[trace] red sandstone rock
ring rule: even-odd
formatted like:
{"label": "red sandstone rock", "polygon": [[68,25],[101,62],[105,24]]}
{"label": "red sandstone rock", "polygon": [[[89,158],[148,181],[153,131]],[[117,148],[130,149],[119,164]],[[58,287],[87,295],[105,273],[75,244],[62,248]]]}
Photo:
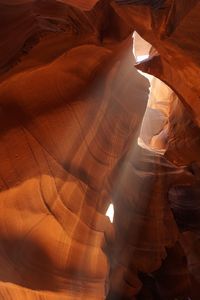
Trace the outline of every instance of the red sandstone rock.
{"label": "red sandstone rock", "polygon": [[[185,206],[188,202],[188,195],[179,191],[192,189],[191,195],[198,195],[198,165],[179,167],[170,162],[184,165],[199,161],[199,64],[199,2],[195,0],[189,1],[167,0],[163,10],[151,10],[149,6],[121,6],[112,1],[75,1],[67,0],[33,1],[13,0],[8,2],[0,0],[0,125],[0,190],[1,215],[0,222],[0,298],[20,300],[72,300],[76,299],[101,300],[108,294],[108,299],[135,299],[137,293],[149,295],[149,281],[162,300],[182,296],[189,296],[190,283],[195,289],[192,296],[198,300],[199,262],[197,233],[199,229],[198,220],[190,220],[194,207],[198,213],[198,202],[192,197],[191,204],[185,213]],[[168,124],[165,137],[158,138],[154,144],[167,146],[166,155],[171,162],[159,154],[139,148],[137,141],[148,98],[148,83],[134,68],[131,35],[135,28],[157,51],[151,59],[137,66],[142,70],[160,78],[176,92],[180,99],[173,101],[167,114]],[[114,226],[110,224],[105,212],[110,202],[115,204]],[[182,234],[181,242],[188,260],[188,265],[182,260],[183,254],[178,245],[183,227],[196,232]],[[185,214],[189,218],[188,222],[182,219]]]}

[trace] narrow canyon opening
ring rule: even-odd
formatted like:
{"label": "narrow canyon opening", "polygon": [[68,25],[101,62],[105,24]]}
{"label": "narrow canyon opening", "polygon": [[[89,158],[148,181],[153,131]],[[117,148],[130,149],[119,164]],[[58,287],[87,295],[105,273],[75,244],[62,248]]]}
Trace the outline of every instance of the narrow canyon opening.
{"label": "narrow canyon opening", "polygon": [[[137,143],[139,147],[143,148],[147,150],[160,155],[164,155],[166,150],[166,146],[168,141],[168,127],[170,108],[170,104],[176,97],[175,93],[166,84],[156,77],[144,72],[137,69],[138,72],[148,80],[150,85],[149,89],[149,93],[147,105],[141,125],[140,131]],[[152,58],[152,55],[157,55],[157,51],[134,30],[133,37],[133,60],[136,67]],[[111,203],[108,208],[106,212],[106,216],[108,216],[112,224],[113,223],[114,215],[115,208],[113,203]]]}
{"label": "narrow canyon opening", "polygon": [[[150,84],[148,101],[145,113],[143,119],[140,132],[138,139],[138,145],[144,148],[158,153],[162,155],[165,153],[168,136],[167,129],[168,131],[168,124],[170,105],[174,93],[166,84],[156,77],[144,72],[138,70],[139,73],[149,80],[149,84]],[[135,31],[133,35],[133,53],[136,65],[139,65],[150,59],[154,56],[158,55],[157,51]]]}

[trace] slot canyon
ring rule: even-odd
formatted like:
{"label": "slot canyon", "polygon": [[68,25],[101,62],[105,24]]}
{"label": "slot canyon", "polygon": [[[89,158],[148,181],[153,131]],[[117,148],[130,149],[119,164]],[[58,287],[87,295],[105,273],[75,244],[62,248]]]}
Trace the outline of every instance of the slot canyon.
{"label": "slot canyon", "polygon": [[200,300],[200,0],[0,0],[0,300]]}

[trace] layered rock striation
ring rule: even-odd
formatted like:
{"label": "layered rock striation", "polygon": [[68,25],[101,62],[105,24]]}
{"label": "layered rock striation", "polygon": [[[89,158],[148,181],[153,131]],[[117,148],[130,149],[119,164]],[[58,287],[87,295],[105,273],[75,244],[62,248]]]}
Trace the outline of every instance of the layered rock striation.
{"label": "layered rock striation", "polygon": [[[198,300],[200,271],[199,266],[199,136],[199,12],[200,6],[198,1],[111,1],[84,1],[52,0],[48,1],[18,0],[6,1],[0,0],[0,166],[0,204],[1,208],[0,229],[0,298],[4,300],[14,299],[19,300],[64,300],[85,299],[89,300],[118,299],[157,299],[170,300],[176,297],[189,297]],[[149,96],[149,82],[134,67],[132,34],[135,30],[152,45],[149,59],[137,64],[137,68],[158,78],[167,84],[176,95],[171,98],[165,115],[167,126],[164,143],[165,155],[138,146],[138,139]],[[115,211],[114,224],[104,215],[110,203],[114,203]]]}

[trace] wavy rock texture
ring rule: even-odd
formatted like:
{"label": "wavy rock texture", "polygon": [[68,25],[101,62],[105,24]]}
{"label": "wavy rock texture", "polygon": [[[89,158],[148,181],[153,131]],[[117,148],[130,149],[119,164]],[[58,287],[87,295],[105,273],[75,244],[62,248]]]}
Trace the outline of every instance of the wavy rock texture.
{"label": "wavy rock texture", "polygon": [[156,10],[150,10],[148,6],[142,6],[126,5],[118,6],[113,4],[119,15],[134,29],[157,50],[156,55],[150,55],[150,59],[137,65],[137,68],[159,78],[172,88],[184,105],[173,103],[170,121],[172,127],[169,131],[169,140],[166,155],[170,160],[182,165],[191,163],[192,161],[199,160],[199,155],[195,154],[191,154],[191,147],[195,153],[199,152],[198,140],[199,120],[199,97],[200,93],[199,86],[199,60],[199,22],[200,6],[199,1],[174,1],[165,1],[165,8]]}
{"label": "wavy rock texture", "polygon": [[[95,180],[92,169],[98,174],[98,168],[105,175],[109,165],[107,161],[109,154],[100,161],[96,161],[97,152],[101,150],[101,136],[94,141],[94,132],[103,130],[97,121],[102,118],[108,108],[103,108],[97,98],[91,106],[87,107],[87,101],[91,103],[92,99],[82,101],[75,98],[74,87],[81,90],[91,75],[96,69],[96,65],[104,63],[109,53],[101,48],[84,46],[73,50],[60,59],[47,66],[28,72],[20,73],[2,85],[1,94],[1,99],[5,99],[2,110],[4,127],[1,133],[1,181],[2,190],[1,199],[4,215],[1,219],[1,286],[0,293],[2,298],[35,299],[77,299],[84,297],[91,299],[103,299],[107,269],[107,260],[102,248],[104,244],[104,231],[109,221],[102,215],[98,191],[101,186],[103,177],[98,177],[99,181]],[[76,57],[95,51],[96,55],[82,63],[82,68],[85,81],[80,78],[76,72],[73,77],[71,73],[80,62]],[[112,153],[112,147],[108,144],[108,152]],[[80,161],[85,161],[80,169]]]}
{"label": "wavy rock texture", "polygon": [[122,6],[113,5],[117,11],[128,23],[134,29],[145,39],[158,51],[159,55],[144,63],[140,67],[141,69],[159,78],[168,84],[181,98],[190,108],[193,114],[195,120],[199,125],[199,52],[199,13],[200,5],[198,0],[194,0],[189,2],[174,0],[172,1],[166,1],[164,9],[153,11],[147,6],[136,6],[132,5]]}
{"label": "wavy rock texture", "polygon": [[[116,239],[113,250],[114,256],[113,269],[114,285],[120,289],[113,293],[124,293],[128,300],[133,295],[137,293],[141,286],[137,277],[137,273],[151,273],[159,269],[163,260],[167,257],[166,248],[173,247],[178,239],[178,230],[168,204],[168,191],[170,186],[176,184],[180,181],[183,185],[193,181],[194,179],[189,170],[182,168],[177,168],[159,155],[141,148],[133,146],[126,158],[122,159],[109,180],[108,190],[112,195],[111,197],[115,206],[115,213],[114,224],[116,228]],[[118,284],[115,283],[115,272],[121,273],[118,279]],[[181,294],[176,295],[175,291],[170,290],[172,298]],[[110,298],[115,300],[115,295]],[[126,215],[126,218],[121,217]]]}
{"label": "wavy rock texture", "polygon": [[189,164],[195,162],[199,162],[200,160],[199,154],[200,148],[200,129],[198,125],[194,121],[191,115],[190,111],[187,110],[178,98],[174,98],[174,100],[171,104],[170,114],[169,121],[169,133],[168,131],[169,138],[167,146],[166,156],[170,159],[172,158],[177,164]]}
{"label": "wavy rock texture", "polygon": [[[79,9],[54,0],[46,1],[17,1],[13,0],[6,3],[0,0],[0,18],[1,22],[0,45],[1,52],[0,65],[0,74],[6,71],[24,59],[24,55],[30,52],[32,47],[38,44],[40,45],[33,50],[28,66],[23,61],[21,68],[33,67],[38,64],[42,65],[51,61],[75,46],[83,44],[101,44],[103,39],[108,37],[111,33],[112,42],[125,38],[130,31],[128,27],[123,25],[123,22],[119,19],[106,1],[101,2],[91,11],[84,12],[81,8],[81,2],[83,5],[86,1],[76,2]],[[111,30],[115,25],[116,33]]]}
{"label": "wavy rock texture", "polygon": [[192,284],[191,297],[192,299],[197,300],[199,297],[199,291],[200,293],[199,284],[200,272],[200,268],[199,263],[200,265],[200,259],[199,255],[200,251],[200,240],[199,233],[196,233],[188,231],[182,235],[181,242],[187,257],[187,263],[190,274],[190,279]]}
{"label": "wavy rock texture", "polygon": [[[199,14],[200,6],[198,1],[165,1],[164,6],[157,6],[158,2],[120,5],[119,1],[77,1],[65,0],[36,1],[20,0],[0,1],[0,162],[0,204],[1,208],[0,229],[0,298],[4,300],[66,300],[83,299],[92,300],[111,299],[133,299],[139,293],[138,299],[155,299],[159,297],[163,300],[192,296],[197,300],[199,291],[199,247],[198,198],[199,192],[198,137],[200,108],[199,103],[199,43]],[[142,70],[160,78],[176,92],[179,98],[170,105],[167,148],[166,155],[171,162],[159,154],[137,147],[137,141],[149,94],[149,83],[135,70],[132,52],[132,32],[136,29],[157,51],[155,56],[137,66]],[[105,215],[110,202],[115,204],[115,215],[113,227]],[[190,148],[194,149],[194,153],[190,154]],[[195,209],[196,219],[192,218]],[[185,255],[189,261],[186,266]],[[192,195],[191,204],[188,195]],[[151,3],[157,4],[152,9]]]}
{"label": "wavy rock texture", "polygon": [[[104,252],[106,245],[106,234],[110,225],[105,213],[109,200],[104,197],[104,181],[117,161],[125,151],[130,138],[133,138],[140,125],[145,108],[148,95],[148,83],[134,68],[130,63],[132,47],[129,41],[114,50],[92,44],[80,46],[76,45],[78,37],[80,45],[82,35],[78,33],[74,44],[69,45],[73,48],[52,61],[43,63],[34,60],[38,51],[35,47],[20,65],[23,69],[29,59],[34,66],[20,72],[17,65],[12,71],[12,76],[5,78],[0,87],[1,117],[1,144],[0,148],[1,164],[1,203],[4,214],[0,222],[1,248],[1,267],[0,275],[1,285],[0,294],[2,299],[104,299],[109,269],[107,258]],[[88,16],[83,15],[83,28],[86,38],[98,31],[86,23]],[[37,47],[48,47],[48,40],[46,36],[38,43]],[[73,16],[81,12],[68,8],[67,12]],[[52,60],[52,52],[45,49],[49,60]],[[91,21],[95,16],[95,10],[91,15]],[[65,42],[59,40],[61,48]]]}
{"label": "wavy rock texture", "polygon": [[198,185],[188,185],[184,186],[179,185],[174,187],[169,190],[169,200],[171,203],[171,207],[173,212],[175,216],[176,221],[183,232],[184,231],[190,231],[199,232],[200,226],[200,199],[199,197],[200,193],[200,189]]}

